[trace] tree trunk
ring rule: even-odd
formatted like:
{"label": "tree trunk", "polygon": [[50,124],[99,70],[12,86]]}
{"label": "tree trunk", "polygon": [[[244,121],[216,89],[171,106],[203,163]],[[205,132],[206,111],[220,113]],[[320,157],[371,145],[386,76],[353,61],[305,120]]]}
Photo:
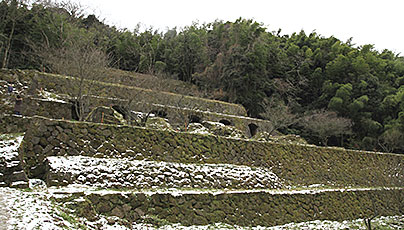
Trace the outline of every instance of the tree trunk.
{"label": "tree trunk", "polygon": [[368,219],[364,219],[365,225],[367,229],[368,230],[372,230],[371,223],[371,219],[370,218]]}
{"label": "tree trunk", "polygon": [[328,137],[323,137],[322,139],[321,137],[322,144],[325,146],[327,146],[328,141]]}
{"label": "tree trunk", "polygon": [[8,40],[6,45],[2,62],[2,68],[6,68],[8,64],[8,60],[9,52],[11,48],[11,44],[12,42],[13,36],[15,29],[15,21],[13,21],[11,31],[9,35]]}

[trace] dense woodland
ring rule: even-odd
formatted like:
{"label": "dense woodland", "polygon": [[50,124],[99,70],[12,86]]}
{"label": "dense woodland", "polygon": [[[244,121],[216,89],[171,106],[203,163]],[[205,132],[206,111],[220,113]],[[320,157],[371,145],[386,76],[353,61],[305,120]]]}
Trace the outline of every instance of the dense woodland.
{"label": "dense woodland", "polygon": [[315,32],[307,33],[302,31],[289,35],[281,35],[281,31],[268,31],[266,27],[255,21],[241,18],[233,22],[216,21],[208,24],[193,24],[184,28],[176,28],[163,32],[150,28],[143,31],[136,29],[131,31],[107,25],[92,15],[85,15],[80,7],[70,3],[56,3],[49,1],[28,2],[19,0],[2,0],[0,4],[0,63],[2,68],[36,69],[54,72],[59,72],[50,59],[51,54],[62,54],[64,58],[88,58],[88,54],[105,55],[106,59],[101,62],[114,68],[181,80],[197,85],[207,98],[222,100],[242,104],[247,110],[250,116],[271,120],[277,130],[286,134],[298,134],[308,139],[311,143],[381,151],[404,152],[404,57],[389,50],[378,51],[371,45],[356,46],[351,40],[345,42],[333,37],[325,37]]}

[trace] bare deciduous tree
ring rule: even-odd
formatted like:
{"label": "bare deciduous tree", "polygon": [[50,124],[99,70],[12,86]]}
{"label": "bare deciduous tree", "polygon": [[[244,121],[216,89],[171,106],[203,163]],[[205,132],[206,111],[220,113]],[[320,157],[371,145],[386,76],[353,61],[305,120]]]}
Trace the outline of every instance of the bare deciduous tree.
{"label": "bare deciduous tree", "polygon": [[404,133],[400,132],[401,131],[396,128],[392,128],[385,131],[378,139],[378,143],[381,148],[386,152],[391,152],[395,150],[396,149],[404,148],[404,141],[403,143],[404,137]]}
{"label": "bare deciduous tree", "polygon": [[264,109],[265,107],[265,112],[261,113],[260,116],[272,123],[272,127],[274,127],[270,130],[267,130],[268,133],[271,134],[276,130],[280,129],[285,128],[297,122],[298,120],[297,116],[291,112],[290,107],[282,102],[276,100],[276,99],[270,98],[272,99],[266,99],[263,104]]}
{"label": "bare deciduous tree", "polygon": [[88,108],[87,98],[84,96],[91,94],[92,87],[95,81],[102,78],[105,73],[110,61],[109,57],[106,52],[94,45],[93,38],[79,31],[68,31],[66,27],[65,34],[59,37],[64,37],[60,44],[54,45],[50,45],[45,42],[41,47],[34,47],[34,49],[41,58],[46,66],[53,72],[67,76],[69,91],[69,96],[74,100],[75,106],[75,112],[79,121],[84,119],[85,112]]}
{"label": "bare deciduous tree", "polygon": [[300,122],[306,130],[310,131],[320,139],[323,145],[327,146],[328,141],[329,137],[334,136],[340,136],[344,134],[348,134],[351,132],[351,128],[352,124],[351,120],[346,118],[340,117],[334,112],[323,110],[318,110],[302,118]]}
{"label": "bare deciduous tree", "polygon": [[49,64],[51,69],[57,73],[69,76],[68,87],[70,88],[69,95],[73,98],[75,105],[75,111],[79,120],[83,120],[85,112],[88,110],[88,98],[84,97],[87,95],[91,95],[91,92],[94,82],[103,76],[109,63],[108,55],[103,51],[96,47],[90,45],[82,44],[78,42],[70,45],[59,48],[47,49],[44,54],[42,54],[46,63]]}
{"label": "bare deciduous tree", "polygon": [[[75,114],[79,120],[84,120],[85,114],[88,110],[88,104],[89,98],[85,95],[92,95],[91,91],[95,82],[103,77],[110,62],[110,59],[107,53],[96,45],[94,35],[78,28],[80,28],[79,21],[74,19],[83,15],[83,8],[78,4],[69,1],[55,2],[51,0],[43,0],[42,3],[47,7],[56,11],[62,11],[62,14],[50,15],[50,27],[42,28],[43,43],[39,45],[32,43],[31,47],[35,54],[39,56],[45,66],[53,72],[67,76],[67,86],[70,90],[68,92],[69,96],[73,99],[75,106]],[[50,43],[47,34],[58,38],[56,42]],[[57,19],[53,20],[55,16]]]}

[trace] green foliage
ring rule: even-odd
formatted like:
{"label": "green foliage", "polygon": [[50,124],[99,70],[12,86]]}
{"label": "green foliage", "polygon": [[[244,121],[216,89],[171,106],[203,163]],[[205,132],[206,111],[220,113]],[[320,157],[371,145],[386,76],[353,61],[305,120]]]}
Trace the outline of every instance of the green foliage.
{"label": "green foliage", "polygon": [[[308,111],[323,109],[335,111],[339,117],[345,117],[353,122],[352,135],[345,137],[344,145],[348,147],[363,146],[381,149],[377,142],[383,133],[392,128],[404,130],[404,58],[388,50],[378,51],[371,45],[354,47],[350,40],[343,42],[334,37],[324,37],[314,32],[307,34],[303,31],[289,35],[280,35],[280,31],[271,33],[261,24],[252,20],[240,18],[233,22],[217,21],[202,25],[195,23],[181,29],[173,28],[163,33],[152,28],[140,32],[139,27],[132,31],[118,29],[105,24],[93,15],[85,16],[79,7],[60,4],[52,1],[38,1],[31,5],[19,0],[0,1],[0,59],[3,67],[14,68],[29,68],[51,70],[50,66],[39,58],[37,46],[66,48],[72,45],[64,41],[80,41],[108,53],[112,60],[110,66],[121,69],[165,76],[196,84],[206,92],[206,97],[242,104],[247,109],[249,116],[260,117],[265,111],[264,101],[275,97],[280,105],[288,105],[288,109],[296,115],[301,115]],[[307,133],[304,127],[294,127],[296,133]],[[393,151],[404,152],[404,148],[396,146]]]}
{"label": "green foliage", "polygon": [[364,95],[356,99],[348,106],[349,108],[350,113],[357,113],[361,110],[364,109],[366,104],[369,100],[368,96],[366,95]]}
{"label": "green foliage", "polygon": [[328,105],[328,108],[335,111],[339,111],[342,110],[344,101],[343,100],[342,98],[338,97],[333,97],[330,101]]}

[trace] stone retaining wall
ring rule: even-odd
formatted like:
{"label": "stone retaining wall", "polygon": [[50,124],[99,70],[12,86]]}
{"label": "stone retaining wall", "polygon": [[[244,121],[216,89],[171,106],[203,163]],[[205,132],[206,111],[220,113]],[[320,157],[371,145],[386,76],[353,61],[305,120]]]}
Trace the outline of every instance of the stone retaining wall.
{"label": "stone retaining wall", "polygon": [[[252,131],[250,127],[252,125],[256,127],[254,133],[265,131],[272,130],[272,124],[268,121],[247,117],[230,115],[210,112],[155,104],[136,103],[132,103],[129,108],[129,110],[142,112],[145,113],[153,112],[159,114],[165,114],[165,117],[174,128],[183,129],[189,124],[192,119],[198,119],[200,122],[205,121],[222,122],[241,130],[247,137],[251,136]],[[22,114],[26,116],[34,116],[36,115],[46,117],[53,119],[61,119],[72,120],[72,103],[44,99],[28,96],[23,99],[23,109]],[[90,97],[90,101],[91,107],[88,109],[91,111],[95,108],[101,106],[118,106],[122,108],[128,106],[128,101],[122,99],[112,98]]]}
{"label": "stone retaining wall", "polygon": [[84,156],[108,158],[119,158],[186,163],[225,163],[270,168],[277,176],[293,185],[306,185],[317,184],[341,186],[353,185],[358,186],[404,186],[404,155],[354,151],[337,148],[329,148],[299,145],[287,145],[238,139],[225,138],[216,136],[164,131],[124,126],[118,126],[57,120],[50,120],[42,118],[35,118],[24,139],[20,152],[28,177],[35,177],[44,178],[46,173],[45,162],[47,156]]}
{"label": "stone retaining wall", "polygon": [[[245,136],[251,136],[257,132],[271,130],[272,126],[269,122],[239,115],[246,115],[244,108],[238,105],[192,97],[167,93],[153,92],[149,90],[125,86],[119,87],[113,84],[99,82],[99,89],[92,91],[98,95],[106,95],[105,90],[111,90],[112,94],[108,92],[108,97],[90,96],[89,101],[90,107],[88,113],[92,109],[99,106],[118,106],[126,108],[133,111],[138,111],[146,113],[152,112],[159,113],[164,113],[173,127],[178,128],[185,129],[192,119],[197,119],[204,121],[224,122],[244,132]],[[24,95],[22,114],[26,116],[32,116],[36,115],[56,119],[72,119],[72,103],[36,98],[40,88],[46,88],[61,93],[65,93],[69,90],[66,77],[33,71],[9,70],[0,70],[0,78],[17,85],[17,82],[21,83],[19,89],[21,92],[18,94]],[[136,95],[136,99],[129,103],[128,99],[123,99],[113,98],[113,96],[120,97],[124,94],[130,98],[130,94]],[[12,113],[12,108],[15,100],[11,100],[9,108],[7,113]],[[251,127],[256,127],[252,132]],[[143,93],[149,94],[153,95],[143,95]],[[236,115],[229,115],[225,113],[234,114]]]}
{"label": "stone retaining wall", "polygon": [[[244,133],[248,138],[254,135],[258,132],[262,132],[272,130],[272,124],[268,121],[242,116],[237,116],[219,113],[210,112],[185,108],[181,108],[173,106],[160,105],[156,104],[145,106],[141,104],[134,104],[132,110],[144,112],[146,113],[152,111],[156,112],[160,114],[166,114],[165,118],[167,118],[170,123],[173,127],[184,127],[194,120],[198,120],[198,123],[205,121],[222,122],[227,125],[233,126]],[[254,130],[251,130],[250,126],[255,126]]]}
{"label": "stone retaining wall", "polygon": [[[372,190],[355,190],[335,191],[283,193],[273,194],[266,192],[250,192],[213,194],[207,193],[174,195],[170,194],[158,194],[149,195],[141,193],[118,193],[110,192],[104,195],[95,193],[86,196],[82,199],[76,199],[84,194],[77,194],[62,200],[64,202],[73,202],[69,205],[76,210],[78,214],[86,217],[91,220],[98,214],[116,216],[132,221],[138,221],[150,216],[173,223],[180,223],[184,225],[203,225],[223,222],[231,225],[248,226],[269,226],[280,225],[292,222],[300,222],[316,220],[333,220],[338,221],[362,218],[370,218],[374,215],[388,216],[404,214],[404,206],[402,201],[404,197],[404,189],[374,189]],[[82,200],[79,204],[73,200]]]}
{"label": "stone retaining wall", "polygon": [[[136,87],[102,82],[95,81],[91,83],[91,94],[98,96],[133,99],[142,102],[170,105],[185,108],[197,109],[207,111],[244,116],[246,116],[246,110],[240,105],[233,104],[224,102],[176,94],[172,93],[155,91]],[[8,81],[11,79],[15,79],[29,86],[28,91],[32,94],[41,88],[60,94],[67,94],[72,91],[71,81],[76,81],[71,77],[28,70],[24,71],[18,70],[3,70],[0,71],[0,78]]]}
{"label": "stone retaining wall", "polygon": [[184,164],[178,163],[137,160],[102,158],[98,158],[78,156],[71,156],[67,157],[47,157],[47,171],[46,180],[48,185],[53,186],[65,186],[71,184],[79,184],[86,185],[98,188],[138,189],[153,188],[193,188],[216,189],[255,189],[284,188],[283,181],[279,178],[267,168],[261,168],[223,164]]}
{"label": "stone retaining wall", "polygon": [[8,187],[23,188],[27,188],[28,186],[28,179],[22,168],[22,166],[18,157],[18,155],[17,155],[10,158],[6,158],[2,156],[0,156],[0,187]]}
{"label": "stone retaining wall", "polygon": [[29,97],[23,98],[23,109],[22,114],[25,116],[41,116],[54,119],[61,119],[72,120],[72,108],[73,104],[72,103],[42,99]]}
{"label": "stone retaining wall", "polygon": [[[89,99],[89,104],[91,104],[90,111],[94,108],[100,106],[107,106],[125,108],[132,111],[136,111],[146,113],[152,112],[158,115],[164,114],[163,118],[167,118],[172,127],[184,129],[192,120],[192,119],[201,121],[208,121],[228,123],[228,124],[244,132],[245,136],[251,136],[251,125],[256,126],[253,134],[258,132],[272,130],[272,124],[268,121],[242,116],[238,116],[191,109],[165,105],[144,103],[140,102],[129,104],[128,100],[108,97],[97,97],[91,96]],[[44,111],[49,110],[50,106],[65,107],[62,102],[61,105],[56,105],[57,102],[52,102],[36,100],[36,102],[42,108],[37,111]],[[66,109],[61,109],[57,116],[47,115],[43,113],[39,113],[35,115],[59,119],[62,117],[62,112],[70,114],[70,107],[66,106]]]}
{"label": "stone retaining wall", "polygon": [[30,117],[26,117],[17,115],[4,114],[0,114],[0,133],[22,133],[26,132],[30,124]]}
{"label": "stone retaining wall", "polygon": [[28,187],[28,178],[23,170],[21,162],[19,158],[18,150],[18,146],[19,146],[22,139],[21,134],[14,134],[6,135],[2,134],[0,137],[0,187],[4,186],[20,188],[24,188]]}

